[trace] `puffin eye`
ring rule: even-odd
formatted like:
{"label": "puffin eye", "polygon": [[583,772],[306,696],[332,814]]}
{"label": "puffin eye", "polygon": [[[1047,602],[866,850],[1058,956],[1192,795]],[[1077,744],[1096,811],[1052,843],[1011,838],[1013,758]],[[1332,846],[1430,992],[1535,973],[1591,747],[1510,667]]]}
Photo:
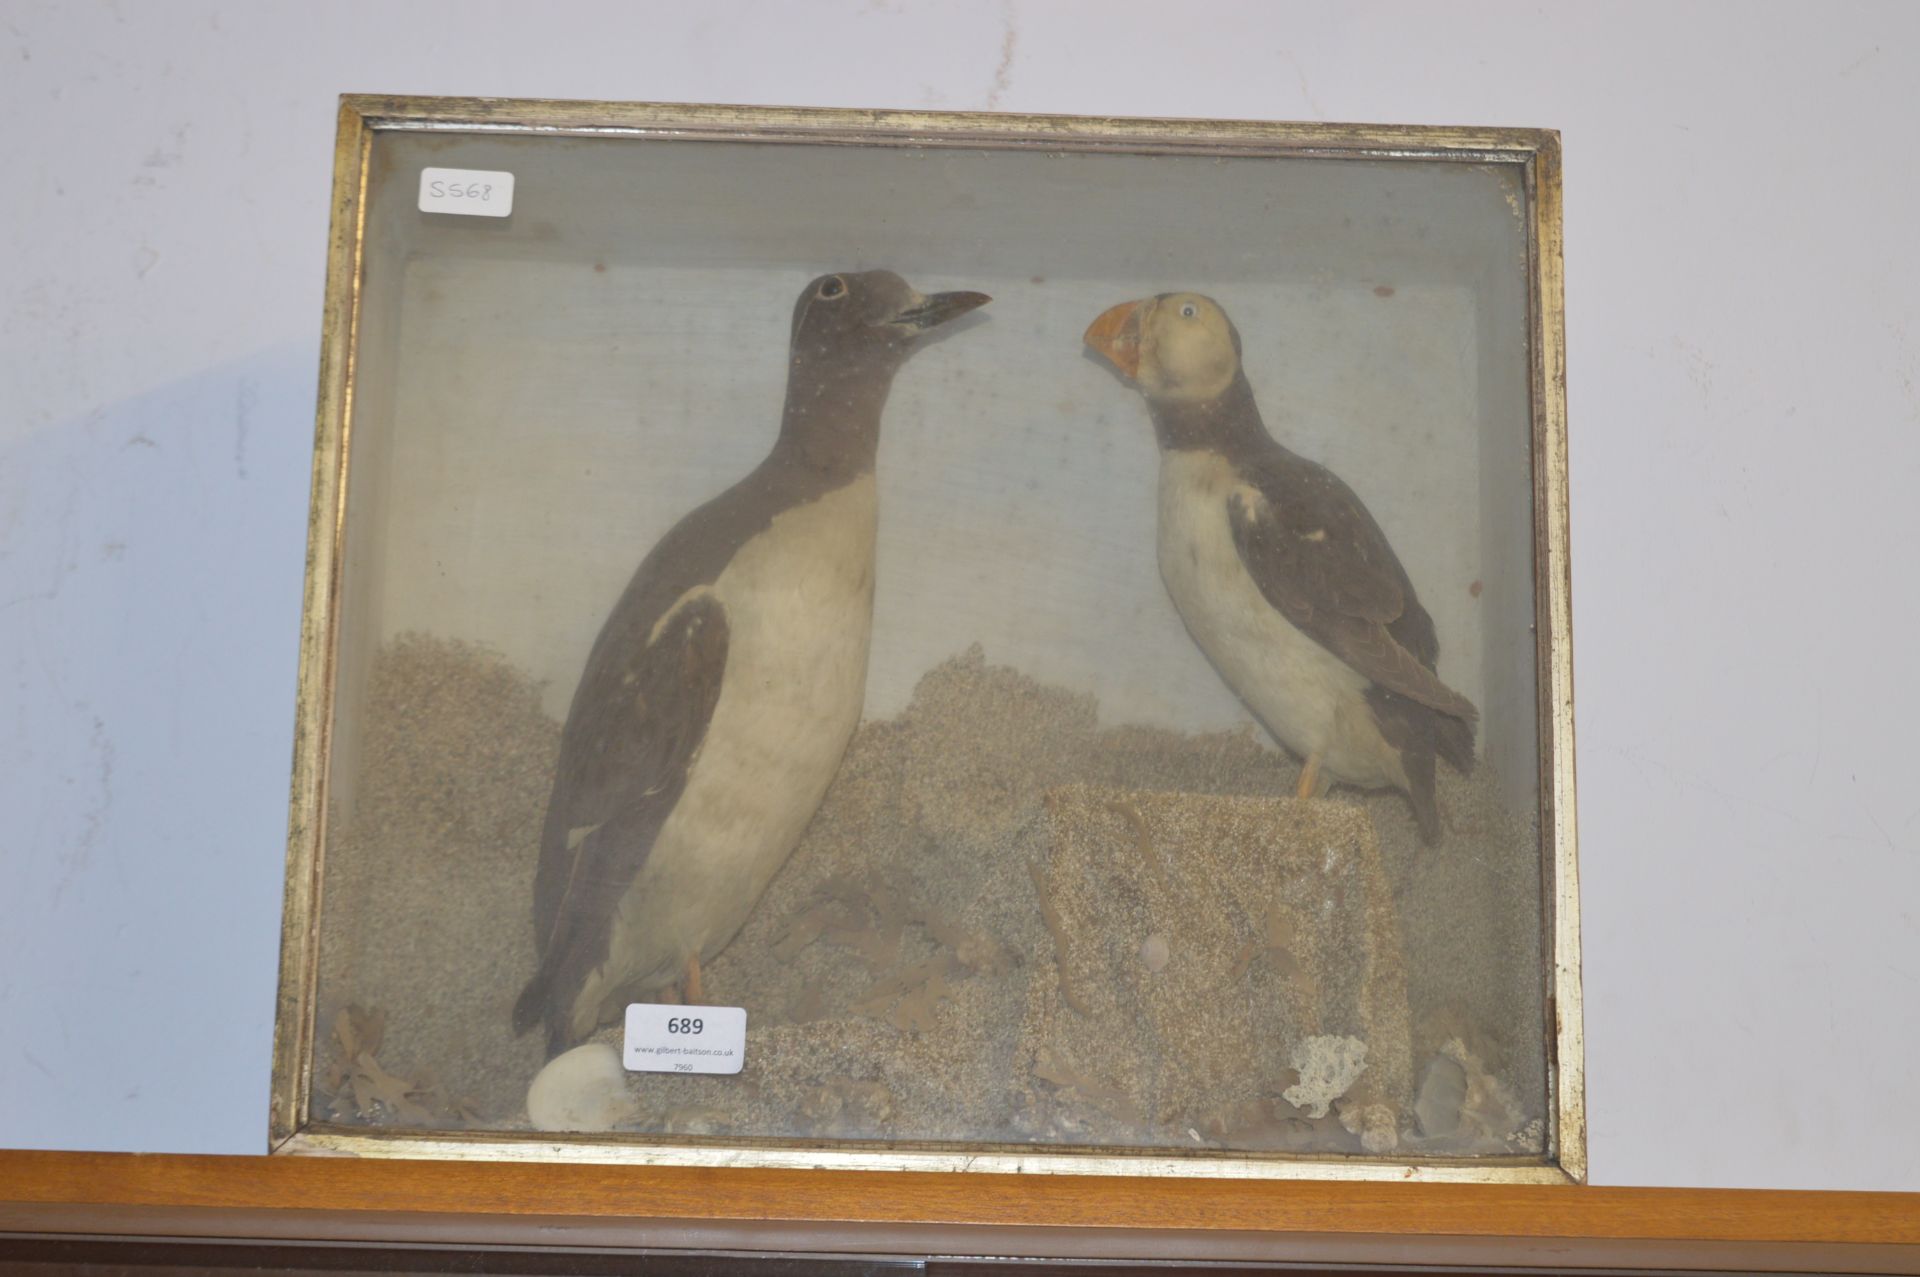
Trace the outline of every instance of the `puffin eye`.
{"label": "puffin eye", "polygon": [[1193,303],[1186,303],[1181,308],[1180,313],[1183,317],[1192,318],[1197,315],[1197,309]]}
{"label": "puffin eye", "polygon": [[847,290],[844,280],[838,276],[831,276],[822,282],[817,291],[817,296],[823,299],[832,299],[837,298],[845,294]]}

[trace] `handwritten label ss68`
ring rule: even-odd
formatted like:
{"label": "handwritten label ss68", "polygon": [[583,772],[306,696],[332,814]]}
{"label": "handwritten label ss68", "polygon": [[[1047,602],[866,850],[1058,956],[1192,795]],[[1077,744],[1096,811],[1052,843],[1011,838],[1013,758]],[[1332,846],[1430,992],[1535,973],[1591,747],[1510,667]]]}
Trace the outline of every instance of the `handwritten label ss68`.
{"label": "handwritten label ss68", "polygon": [[425,212],[494,217],[505,217],[511,214],[514,189],[514,176],[511,172],[427,167],[421,171],[418,201],[419,210]]}
{"label": "handwritten label ss68", "polygon": [[737,1074],[744,1064],[746,1016],[744,1008],[635,1003],[626,1008],[623,1061],[627,1070],[676,1073]]}

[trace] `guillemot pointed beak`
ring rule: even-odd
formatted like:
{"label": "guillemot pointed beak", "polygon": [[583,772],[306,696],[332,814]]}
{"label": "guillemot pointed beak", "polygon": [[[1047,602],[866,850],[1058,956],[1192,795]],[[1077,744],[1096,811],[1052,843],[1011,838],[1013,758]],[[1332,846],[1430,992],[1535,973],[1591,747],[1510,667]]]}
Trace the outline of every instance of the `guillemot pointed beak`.
{"label": "guillemot pointed beak", "polygon": [[922,332],[946,323],[989,302],[991,298],[984,293],[957,291],[940,293],[918,298],[905,309],[895,314],[888,322],[918,332]]}
{"label": "guillemot pointed beak", "polygon": [[1109,362],[1129,380],[1137,380],[1140,356],[1140,319],[1143,302],[1129,301],[1110,308],[1097,317],[1085,332],[1083,339],[1086,345]]}

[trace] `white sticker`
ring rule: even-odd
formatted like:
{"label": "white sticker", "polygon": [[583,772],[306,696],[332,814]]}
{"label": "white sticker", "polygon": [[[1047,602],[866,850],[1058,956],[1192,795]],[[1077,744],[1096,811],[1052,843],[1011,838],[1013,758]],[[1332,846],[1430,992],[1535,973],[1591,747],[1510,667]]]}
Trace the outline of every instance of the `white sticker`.
{"label": "white sticker", "polygon": [[625,1019],[624,1064],[629,1071],[718,1074],[739,1074],[744,1062],[746,1015],[744,1008],[635,1003],[627,1006]]}
{"label": "white sticker", "polygon": [[418,201],[419,210],[425,212],[495,217],[505,217],[511,214],[514,189],[514,176],[511,172],[428,167],[421,171]]}

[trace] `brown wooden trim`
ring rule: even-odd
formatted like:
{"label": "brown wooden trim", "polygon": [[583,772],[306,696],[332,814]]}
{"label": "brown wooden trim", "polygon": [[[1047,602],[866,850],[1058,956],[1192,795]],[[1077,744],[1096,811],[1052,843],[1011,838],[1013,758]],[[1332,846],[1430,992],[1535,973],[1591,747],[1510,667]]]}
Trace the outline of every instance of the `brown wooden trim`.
{"label": "brown wooden trim", "polygon": [[232,1157],[0,1151],[0,1231],[565,1246],[632,1246],[898,1253],[970,1253],[1144,1259],[1180,1257],[1311,1262],[1480,1263],[1920,1273],[1920,1194],[1649,1189],[976,1175],[269,1157]]}
{"label": "brown wooden trim", "polygon": [[[229,1272],[282,1274],[286,1277],[369,1277],[373,1274],[459,1274],[468,1277],[921,1277],[948,1277],[920,1261],[837,1257],[746,1257],[709,1253],[627,1253],[450,1247],[347,1246],[288,1243],[180,1241],[148,1238],[0,1238],[0,1277],[50,1277],[54,1274],[84,1274],[88,1277],[200,1277]],[[1132,1277],[1136,1270],[1089,1273],[1084,1277]],[[954,1272],[951,1277],[977,1277],[970,1269]],[[1223,1270],[1209,1277],[1242,1277]]]}

